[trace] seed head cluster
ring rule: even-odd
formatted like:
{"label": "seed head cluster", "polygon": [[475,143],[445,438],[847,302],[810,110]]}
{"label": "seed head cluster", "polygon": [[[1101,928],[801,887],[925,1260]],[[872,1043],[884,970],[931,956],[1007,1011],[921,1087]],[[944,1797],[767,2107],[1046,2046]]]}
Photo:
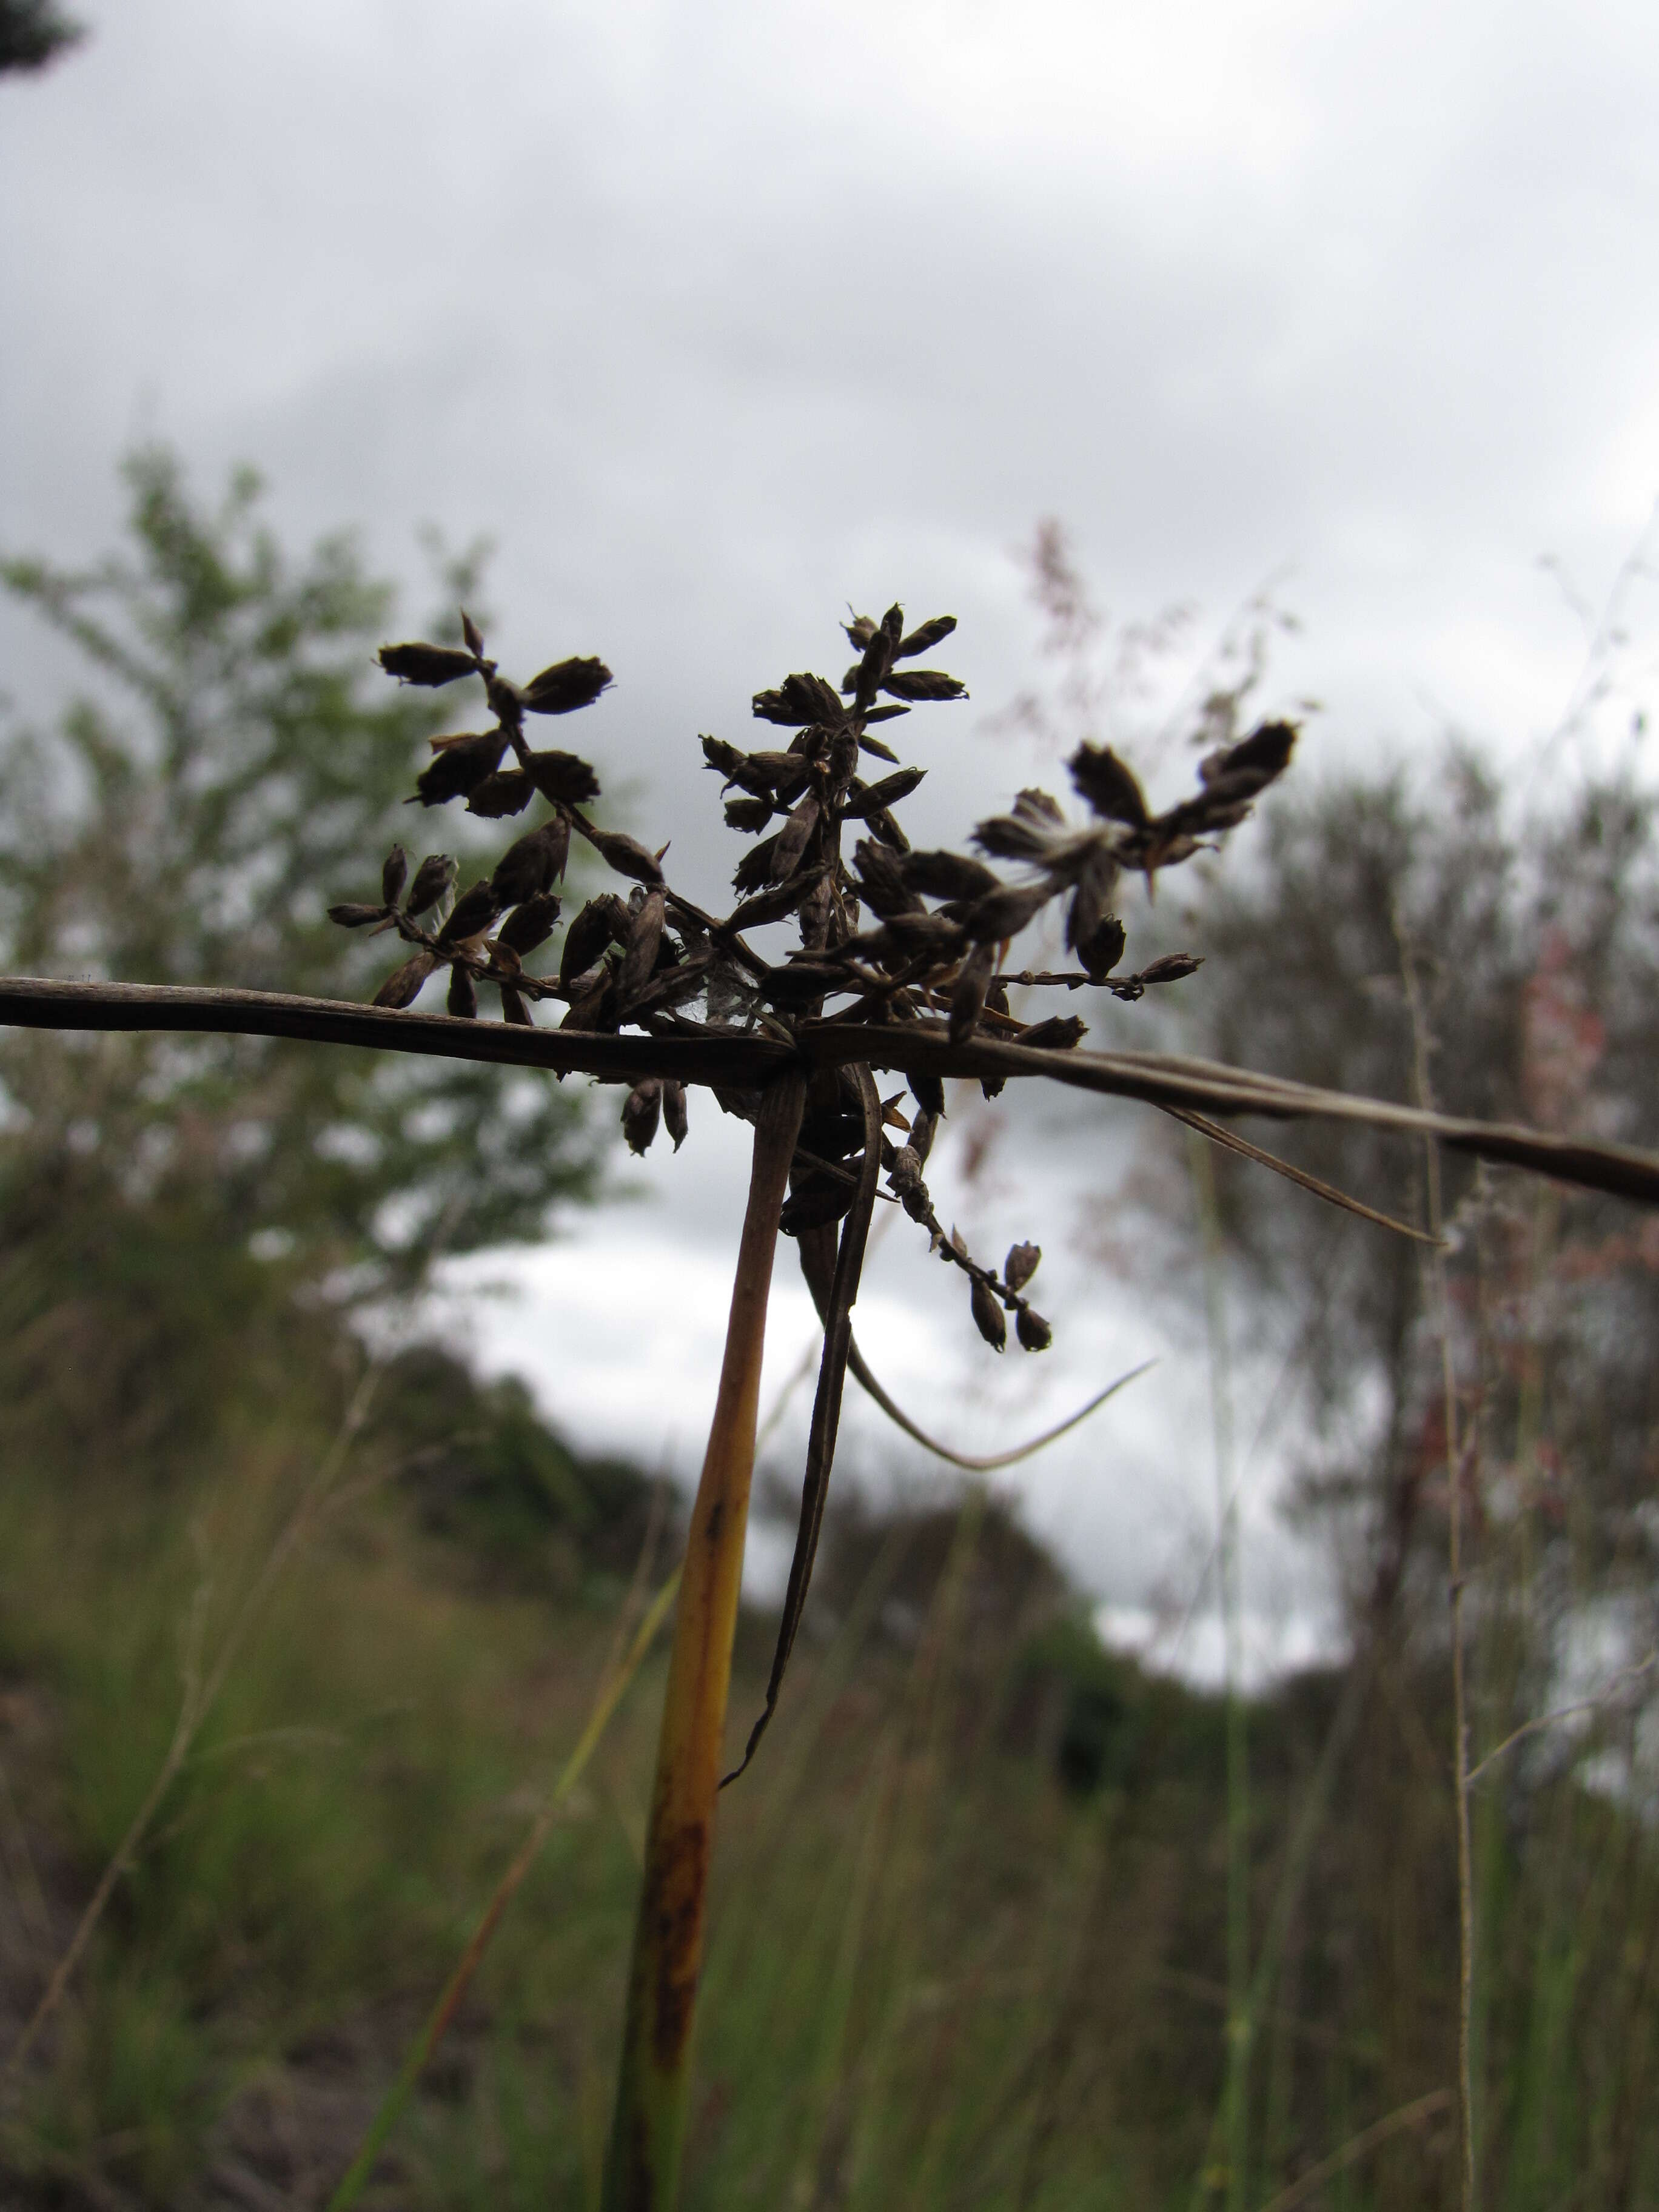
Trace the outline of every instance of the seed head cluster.
{"label": "seed head cluster", "polygon": [[[1010,985],[1071,991],[1091,984],[1129,1002],[1195,971],[1194,957],[1171,953],[1126,974],[1127,933],[1115,903],[1126,872],[1152,879],[1238,823],[1291,759],[1295,727],[1273,720],[1201,761],[1196,793],[1154,813],[1131,769],[1111,748],[1082,744],[1067,763],[1085,815],[1073,821],[1048,792],[1028,788],[971,833],[972,853],[913,848],[894,811],[925,778],[876,732],[921,705],[960,702],[968,694],[955,676],[914,663],[953,634],[956,618],[939,616],[908,630],[897,605],[878,620],[860,615],[842,627],[855,656],[839,684],[802,672],[754,696],[753,714],[788,741],[751,750],[703,735],[704,763],[722,780],[727,826],[753,840],[733,872],[734,906],[714,916],[668,886],[659,850],[596,823],[586,810],[601,793],[596,769],[574,753],[530,744],[529,720],[590,707],[613,682],[601,659],[572,656],[518,686],[501,675],[474,622],[463,614],[464,648],[415,642],[382,647],[380,665],[398,679],[436,689],[473,675],[483,680],[490,726],[435,738],[410,803],[453,803],[489,820],[519,817],[539,802],[542,818],[509,846],[490,874],[459,890],[453,859],[429,854],[412,873],[401,846],[386,858],[379,901],[331,907],[337,924],[396,933],[409,951],[374,994],[379,1006],[408,1008],[439,969],[447,970],[447,1012],[477,1019],[480,989],[496,994],[505,1022],[529,1025],[538,1001],[562,1006],[565,1030],[703,1037],[755,1030],[792,1042],[808,1026],[940,1023],[951,1046],[982,1035],[1061,1052],[1079,1044],[1086,1025],[1063,1013],[1026,1023],[1010,1011]],[[999,1271],[978,1263],[936,1215],[924,1173],[946,1098],[941,1078],[915,1075],[882,1107],[881,1162],[889,1198],[929,1232],[933,1251],[967,1276],[973,1322],[994,1350],[1006,1348],[1010,1313],[1023,1348],[1046,1349],[1053,1331],[1024,1295],[1041,1255],[1035,1243],[1016,1244]],[[861,1182],[865,1123],[854,1067],[814,1074],[781,1224],[794,1237],[831,1229],[852,1207]],[[635,1083],[621,1117],[627,1143],[641,1154],[665,1127],[677,1151],[688,1132],[685,1088],[665,1074]],[[573,837],[629,886],[591,896],[565,923],[556,969],[526,965],[555,937]],[[1055,904],[1074,968],[1011,970],[1011,943]],[[799,942],[781,958],[767,957],[748,933],[793,922]],[[752,1120],[754,1096],[720,1091],[721,1106]]]}

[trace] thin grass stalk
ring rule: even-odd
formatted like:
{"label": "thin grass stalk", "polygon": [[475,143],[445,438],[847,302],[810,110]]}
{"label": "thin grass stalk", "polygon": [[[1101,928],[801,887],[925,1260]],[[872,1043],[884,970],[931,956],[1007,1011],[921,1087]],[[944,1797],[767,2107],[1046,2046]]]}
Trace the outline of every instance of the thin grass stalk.
{"label": "thin grass stalk", "polygon": [[1231,1358],[1225,1307],[1221,1231],[1212,1153],[1205,1136],[1194,1131],[1188,1137],[1188,1153],[1202,1235],[1218,1522],[1216,1572],[1224,1648],[1226,1850],[1226,1931],[1228,2006],[1223,2103],[1227,2212],[1244,2212],[1249,2181],[1249,2090],[1253,2026],[1249,1920],[1249,1792],[1247,1718],[1243,1693],[1243,1632],[1238,1501],[1235,1474]]}
{"label": "thin grass stalk", "polygon": [[[1460,2203],[1462,2212],[1474,2212],[1479,2185],[1474,2124],[1473,2061],[1474,1926],[1469,1743],[1465,1647],[1465,1587],[1457,1401],[1443,1243],[1443,1218],[1438,1148],[1431,1139],[1424,1145],[1428,1226],[1435,1243],[1425,1255],[1440,1345],[1448,1501],[1448,1563],[1451,1623],[1454,1781],[1458,1910],[1457,2100],[1460,2145]],[[1394,916],[1413,1042],[1414,1095],[1420,1110],[1432,1112],[1428,1027],[1413,952],[1399,912]]]}
{"label": "thin grass stalk", "polygon": [[757,1119],[750,1179],[717,1401],[690,1532],[664,1708],[628,1999],[620,2075],[602,2200],[605,2212],[664,2212],[676,2202],[688,2102],[690,2047],[706,1925],[709,1863],[754,1457],[766,1316],[781,1211],[805,1102],[805,1079],[792,1069],[763,1092]]}
{"label": "thin grass stalk", "polygon": [[680,1583],[678,1569],[657,1593],[619,1664],[607,1669],[583,1731],[517,1854],[498,1883],[444,1989],[408,2051],[398,2075],[371,2122],[349,2166],[326,2205],[326,2212],[345,2212],[360,2199],[383,2149],[468,1990],[503,1914],[545,1844],[561,1808],[580,1779],[665,1621]]}

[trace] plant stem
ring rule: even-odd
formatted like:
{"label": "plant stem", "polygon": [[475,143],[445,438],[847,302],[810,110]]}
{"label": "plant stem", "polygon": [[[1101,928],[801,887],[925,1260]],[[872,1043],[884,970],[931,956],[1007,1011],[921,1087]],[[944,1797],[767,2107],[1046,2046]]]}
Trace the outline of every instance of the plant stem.
{"label": "plant stem", "polygon": [[710,1853],[753,1463],[766,1315],[781,1209],[805,1100],[804,1078],[791,1069],[764,1092],[757,1121],[751,1173],[717,1401],[690,1525],[665,1702],[629,1984],[617,2097],[602,2198],[605,2212],[665,2212],[675,2203],[687,2109],[690,2045],[705,1930]]}
{"label": "plant stem", "polygon": [[1189,1164],[1197,1195],[1202,1237],[1218,1516],[1217,1577],[1224,1654],[1226,1773],[1226,1900],[1228,2004],[1224,2099],[1227,2205],[1230,2212],[1243,2212],[1249,2187],[1249,2092],[1253,2034],[1249,1918],[1249,1818],[1247,1717],[1243,1692],[1243,1601],[1237,1487],[1235,1472],[1231,1360],[1226,1318],[1221,1229],[1211,1151],[1201,1133],[1188,1139]]}
{"label": "plant stem", "polygon": [[[1448,1564],[1450,1601],[1455,1814],[1458,1905],[1457,2100],[1460,2147],[1460,2203],[1462,2212],[1474,2212],[1479,2191],[1474,2126],[1473,2047],[1474,1950],[1474,1883],[1470,1814],[1470,1783],[1462,1507],[1462,1472],[1457,1425],[1458,1409],[1443,1243],[1443,1212],[1438,1151],[1432,1139],[1425,1139],[1426,1211],[1434,1246],[1426,1256],[1440,1344],[1448,1504]],[[1414,1091],[1420,1109],[1432,1111],[1428,1023],[1410,941],[1398,909],[1394,917],[1413,1039]]]}

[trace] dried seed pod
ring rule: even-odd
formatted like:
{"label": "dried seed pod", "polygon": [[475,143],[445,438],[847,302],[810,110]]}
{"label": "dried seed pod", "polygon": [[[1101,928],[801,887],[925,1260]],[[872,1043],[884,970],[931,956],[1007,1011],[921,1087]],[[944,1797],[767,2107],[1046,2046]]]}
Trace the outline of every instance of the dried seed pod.
{"label": "dried seed pod", "polygon": [[779,1224],[781,1234],[795,1237],[809,1230],[825,1226],[843,1218],[851,1209],[855,1194],[853,1184],[844,1179],[807,1174],[793,1184],[792,1192],[781,1211]]}
{"label": "dried seed pod", "polygon": [[688,1135],[687,1097],[684,1085],[671,1079],[663,1083],[662,1103],[664,1124],[677,1152]]}
{"label": "dried seed pod", "polygon": [[909,1089],[921,1110],[937,1120],[944,1116],[945,1110],[945,1091],[942,1079],[936,1075],[912,1073],[908,1079]]}
{"label": "dried seed pod", "polygon": [[601,785],[591,763],[569,752],[549,749],[527,752],[523,767],[538,790],[552,804],[581,805],[599,796]]}
{"label": "dried seed pod", "polygon": [[1172,953],[1158,957],[1139,972],[1138,979],[1143,985],[1158,985],[1182,979],[1194,974],[1203,964],[1202,957],[1185,953]]}
{"label": "dried seed pod", "polygon": [[911,1123],[908,1142],[924,1166],[930,1153],[936,1136],[938,1115],[925,1110],[917,1114]]}
{"label": "dried seed pod", "polygon": [[605,894],[586,902],[568,927],[561,960],[561,981],[570,988],[613,941],[620,941],[630,925],[627,908],[615,894]]}
{"label": "dried seed pod", "polygon": [[904,872],[891,850],[866,839],[855,847],[854,860],[861,884],[861,896],[872,912],[886,921],[903,914],[921,914],[924,911],[920,896],[908,886]]}
{"label": "dried seed pod", "polygon": [[561,912],[561,900],[556,893],[543,892],[515,907],[507,916],[496,934],[496,944],[522,958],[540,947],[550,935]]}
{"label": "dried seed pod", "polygon": [[800,800],[775,842],[769,872],[771,881],[782,884],[794,874],[818,823],[822,811],[817,798],[811,793]]}
{"label": "dried seed pod", "polygon": [[949,1019],[949,1041],[954,1045],[963,1043],[972,1036],[985,1003],[994,963],[994,948],[990,943],[980,944],[963,962],[951,994]]}
{"label": "dried seed pod", "polygon": [[1021,1031],[1017,1041],[1023,1046],[1039,1050],[1067,1051],[1074,1049],[1087,1032],[1087,1024],[1078,1017],[1051,1017]]}
{"label": "dried seed pod", "polygon": [[404,903],[404,913],[411,917],[416,916],[438,902],[454,880],[458,872],[458,864],[453,856],[443,854],[425,856],[417,870]]}
{"label": "dried seed pod", "polygon": [[594,1033],[615,1030],[617,1024],[614,991],[609,965],[602,963],[579,978],[572,989],[570,1007],[560,1026],[566,1029]]}
{"label": "dried seed pod", "polygon": [[700,741],[705,757],[705,765],[728,780],[735,778],[747,757],[738,747],[708,734],[702,734]]}
{"label": "dried seed pod", "polygon": [[665,921],[665,899],[661,889],[653,889],[647,894],[632,916],[617,981],[620,1003],[625,1007],[631,1006],[654,972]]}
{"label": "dried seed pod", "polygon": [[975,899],[998,889],[1000,881],[993,870],[979,860],[944,850],[907,853],[901,865],[902,879],[914,890],[940,899]]}
{"label": "dried seed pod", "polygon": [[842,625],[844,632],[854,650],[861,653],[866,650],[877,631],[878,626],[872,617],[866,616],[855,616],[850,623]]}
{"label": "dried seed pod", "polygon": [[[1005,1014],[1008,1012],[1007,988],[1000,977],[994,979],[987,993],[986,1004],[990,1010]],[[988,1102],[998,1097],[1006,1086],[1006,1078],[1002,1076],[982,1076],[981,1079],[981,1094]]]}
{"label": "dried seed pod", "polygon": [[726,927],[737,930],[755,927],[782,919],[793,910],[807,890],[826,879],[826,872],[821,868],[799,872],[787,883],[760,892],[741,902],[728,918]]}
{"label": "dried seed pod", "polygon": [[437,943],[446,945],[459,945],[482,935],[501,911],[501,902],[489,880],[480,879],[459,896],[439,933]]}
{"label": "dried seed pod", "polygon": [[528,774],[521,769],[514,768],[489,775],[468,794],[467,811],[480,818],[496,819],[510,817],[522,812],[534,795],[536,787]]}
{"label": "dried seed pod", "polygon": [[854,781],[842,811],[849,818],[859,818],[871,816],[902,800],[918,788],[927,771],[915,767],[902,769],[869,787]]}
{"label": "dried seed pod", "polygon": [[499,987],[504,1022],[511,1025],[535,1027],[530,1011],[520,992],[511,984],[503,983]]}
{"label": "dried seed pod", "polygon": [[568,823],[562,816],[556,816],[516,841],[499,861],[489,881],[501,908],[515,906],[547,890],[562,871],[568,852],[569,833]]}
{"label": "dried seed pod", "polygon": [[664,880],[659,859],[633,838],[623,833],[590,829],[585,834],[608,865],[617,872],[647,883],[659,884]]}
{"label": "dried seed pod", "polygon": [[726,802],[724,810],[724,817],[729,828],[745,834],[755,834],[765,828],[773,817],[775,811],[770,797],[744,797]]}
{"label": "dried seed pod", "polygon": [[383,863],[381,889],[384,906],[388,908],[395,907],[405,883],[408,869],[408,855],[400,843],[394,843]]}
{"label": "dried seed pod", "polygon": [[1020,791],[1009,814],[989,818],[976,826],[972,841],[991,856],[1013,860],[1036,861],[1045,860],[1066,831],[1064,816],[1057,803],[1047,793],[1034,788]]}
{"label": "dried seed pod", "polygon": [[1016,1313],[1016,1331],[1019,1343],[1028,1352],[1041,1352],[1050,1347],[1053,1339],[1052,1328],[1046,1319],[1028,1306],[1021,1306]]}
{"label": "dried seed pod", "polygon": [[739,893],[747,895],[759,892],[771,879],[772,861],[780,832],[773,836],[763,840],[747,854],[733,872],[733,886]]}
{"label": "dried seed pod", "polygon": [[945,702],[968,698],[967,687],[959,680],[940,671],[930,670],[889,672],[878,688],[895,698],[908,702]]}
{"label": "dried seed pod", "polygon": [[326,911],[330,921],[342,927],[356,928],[382,921],[385,914],[385,908],[354,902],[344,902],[330,906]]}
{"label": "dried seed pod", "polygon": [[484,642],[483,635],[471,617],[464,608],[459,613],[464,638],[468,648],[475,657],[483,655]]}
{"label": "dried seed pod", "polygon": [[434,955],[422,947],[387,977],[376,993],[373,1002],[376,1006],[400,1010],[407,1007],[412,1003],[424,982],[440,964]]}
{"label": "dried seed pod", "polygon": [[1142,830],[1148,826],[1151,818],[1142,789],[1131,768],[1111,749],[1086,743],[1079,747],[1067,763],[1076,789],[1098,817]]}
{"label": "dried seed pod", "polygon": [[1006,1349],[1007,1331],[1006,1316],[1001,1304],[979,1276],[972,1279],[970,1295],[970,1309],[975,1323],[983,1339],[999,1353]]}
{"label": "dried seed pod", "polygon": [[469,652],[418,641],[381,647],[378,656],[382,670],[399,680],[426,687],[439,687],[475,672],[474,656]]}
{"label": "dried seed pod", "polygon": [[1003,885],[974,901],[963,916],[963,925],[970,939],[983,944],[996,944],[1018,934],[1054,896],[1054,884],[1045,878],[1028,885]]}
{"label": "dried seed pod", "polygon": [[416,794],[422,805],[428,806],[445,803],[456,797],[469,794],[495,773],[507,744],[506,732],[499,730],[461,737],[435,750],[431,764],[416,778]]}
{"label": "dried seed pod", "polygon": [[642,1156],[648,1149],[658,1131],[662,1105],[662,1084],[659,1079],[648,1078],[635,1085],[625,1100],[621,1118],[623,1133],[629,1149],[637,1156]]}
{"label": "dried seed pod", "polygon": [[1002,1277],[1009,1288],[1016,1291],[1022,1290],[1036,1273],[1042,1257],[1041,1248],[1026,1241],[1011,1247],[1005,1261]]}
{"label": "dried seed pod", "polygon": [[846,711],[834,690],[823,678],[812,674],[791,674],[780,687],[754,694],[751,708],[757,717],[785,726],[805,726],[820,722],[832,726],[844,719]]}
{"label": "dried seed pod", "polygon": [[1288,765],[1298,733],[1297,726],[1282,720],[1263,724],[1241,742],[1208,755],[1200,764],[1199,775],[1203,784],[1212,787],[1224,781],[1231,789],[1249,784],[1251,796],[1279,776]]}
{"label": "dried seed pod", "polygon": [[902,638],[893,652],[895,660],[910,658],[932,648],[954,632],[957,625],[956,617],[942,616],[925,622]]}
{"label": "dried seed pod", "polygon": [[614,679],[603,661],[592,657],[573,657],[544,668],[524,687],[520,696],[525,709],[540,714],[561,714],[585,707],[598,698]]}
{"label": "dried seed pod", "polygon": [[1103,915],[1087,933],[1078,933],[1072,939],[1074,950],[1091,981],[1097,984],[1104,981],[1122,958],[1127,941],[1124,926],[1116,915]]}
{"label": "dried seed pod", "polygon": [[477,1018],[477,1000],[475,982],[471,972],[462,964],[456,963],[451,965],[446,1010],[450,1016],[465,1019]]}

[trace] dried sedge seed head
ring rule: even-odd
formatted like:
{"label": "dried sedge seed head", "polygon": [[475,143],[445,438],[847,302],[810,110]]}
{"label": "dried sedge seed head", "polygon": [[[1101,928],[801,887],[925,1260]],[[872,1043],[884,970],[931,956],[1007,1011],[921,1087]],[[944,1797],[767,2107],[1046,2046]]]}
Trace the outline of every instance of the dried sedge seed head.
{"label": "dried sedge seed head", "polygon": [[471,972],[458,962],[451,965],[446,1011],[452,1017],[465,1019],[476,1018],[477,1012],[477,1000],[476,987]]}
{"label": "dried sedge seed head", "polygon": [[925,622],[902,638],[895,649],[895,660],[913,657],[933,647],[954,632],[957,626],[957,618],[951,616],[941,616]]}
{"label": "dried sedge seed head", "polygon": [[458,945],[482,935],[501,910],[501,902],[489,880],[481,879],[462,893],[437,936],[440,945]]}
{"label": "dried sedge seed head", "polygon": [[506,918],[496,934],[496,943],[522,958],[539,948],[550,936],[561,912],[561,900],[556,893],[543,892],[519,905]]}
{"label": "dried sedge seed head", "polygon": [[1022,1290],[1036,1272],[1042,1258],[1041,1247],[1025,1241],[1010,1248],[1004,1264],[1003,1278],[1009,1288],[1016,1291]]}
{"label": "dried sedge seed head", "polygon": [[1139,980],[1143,985],[1156,985],[1178,981],[1192,975],[1203,964],[1201,957],[1185,953],[1172,953],[1158,957],[1139,972]]}
{"label": "dried sedge seed head", "polygon": [[425,981],[440,964],[435,956],[422,947],[388,976],[376,993],[373,1002],[376,1006],[399,1010],[406,1008],[412,1003]]}
{"label": "dried sedge seed head", "polygon": [[534,795],[536,787],[528,774],[521,769],[515,768],[490,774],[471,790],[467,798],[467,811],[482,819],[507,819],[522,812]]}
{"label": "dried sedge seed head", "polygon": [[1021,1306],[1016,1313],[1016,1332],[1019,1342],[1026,1352],[1041,1352],[1050,1347],[1053,1339],[1052,1328],[1046,1319],[1028,1306]]}
{"label": "dried sedge seed head", "polygon": [[1111,749],[1086,743],[1079,747],[1067,763],[1076,789],[1099,817],[1141,830],[1147,827],[1151,818],[1142,789],[1131,768]]}
{"label": "dried sedge seed head", "polygon": [[456,797],[470,794],[495,773],[507,744],[506,732],[499,728],[484,733],[463,735],[434,743],[434,757],[430,764],[416,779],[416,798],[423,806],[443,804]]}
{"label": "dried sedge seed head", "polygon": [[355,902],[343,902],[330,906],[327,909],[328,919],[337,925],[349,928],[360,927],[383,920],[385,908]]}
{"label": "dried sedge seed head", "polygon": [[622,1123],[628,1146],[637,1156],[643,1156],[657,1133],[662,1107],[662,1083],[653,1077],[641,1081],[629,1092],[623,1109]]}
{"label": "dried sedge seed head", "polygon": [[504,1021],[509,1024],[529,1027],[535,1025],[527,1006],[521,994],[510,984],[503,983],[499,987]]}
{"label": "dried sedge seed head", "polygon": [[678,1081],[667,1080],[663,1084],[662,1103],[664,1124],[678,1152],[688,1133],[687,1096],[684,1085]]}
{"label": "dried sedge seed head", "polygon": [[562,872],[568,854],[569,831],[568,822],[557,816],[518,839],[499,861],[489,882],[501,908],[514,906],[546,891]]}
{"label": "dried sedge seed head", "polygon": [[1025,1048],[1038,1050],[1068,1051],[1075,1048],[1087,1033],[1087,1024],[1076,1016],[1050,1017],[1020,1031],[1018,1042]]}
{"label": "dried sedge seed head", "polygon": [[924,1166],[936,1138],[938,1116],[930,1111],[924,1110],[918,1113],[912,1121],[909,1135],[910,1146]]}
{"label": "dried sedge seed head", "polygon": [[395,907],[406,879],[408,869],[408,855],[400,843],[394,843],[383,863],[381,884],[383,903],[387,908]]}
{"label": "dried sedge seed head", "polygon": [[914,670],[889,672],[879,688],[892,697],[907,702],[944,702],[965,699],[969,696],[963,683],[939,670]]}
{"label": "dried sedge seed head", "polygon": [[972,1036],[987,999],[995,955],[993,944],[979,944],[963,962],[951,993],[949,1019],[949,1037],[953,1045],[962,1044]]}
{"label": "dried sedge seed head", "polygon": [[595,701],[613,682],[611,672],[602,661],[593,657],[573,657],[544,668],[523,688],[519,697],[525,710],[542,714],[561,714],[583,708]]}
{"label": "dried sedge seed head", "polygon": [[1054,886],[1046,879],[1028,885],[1005,885],[975,900],[963,917],[963,924],[971,939],[981,944],[998,944],[1018,934],[1053,896]]}
{"label": "dried sedge seed head", "polygon": [[437,854],[424,858],[416,872],[404,903],[404,912],[411,917],[418,915],[438,902],[454,881],[459,872],[456,859],[446,854]]}
{"label": "dried sedge seed head", "polygon": [[617,872],[647,883],[659,884],[664,880],[659,859],[633,838],[623,833],[593,830],[586,833],[605,862]]}
{"label": "dried sedge seed head", "polygon": [[420,641],[383,646],[377,655],[383,671],[399,680],[425,687],[439,687],[476,672],[472,653]]}
{"label": "dried sedge seed head", "polygon": [[482,633],[468,612],[462,608],[460,617],[463,635],[468,648],[474,656],[483,656],[484,641]]}
{"label": "dried sedge seed head", "polygon": [[982,1338],[999,1353],[1006,1349],[1007,1331],[1006,1316],[1000,1302],[979,1277],[972,1279],[970,1295],[970,1309],[974,1321]]}
{"label": "dried sedge seed head", "polygon": [[1103,914],[1086,933],[1079,933],[1073,938],[1073,947],[1083,967],[1092,982],[1103,983],[1121,961],[1127,943],[1125,927],[1117,915]]}
{"label": "dried sedge seed head", "polygon": [[589,763],[569,752],[550,749],[529,751],[525,757],[525,771],[538,791],[552,804],[582,805],[600,795],[600,784],[596,772]]}

